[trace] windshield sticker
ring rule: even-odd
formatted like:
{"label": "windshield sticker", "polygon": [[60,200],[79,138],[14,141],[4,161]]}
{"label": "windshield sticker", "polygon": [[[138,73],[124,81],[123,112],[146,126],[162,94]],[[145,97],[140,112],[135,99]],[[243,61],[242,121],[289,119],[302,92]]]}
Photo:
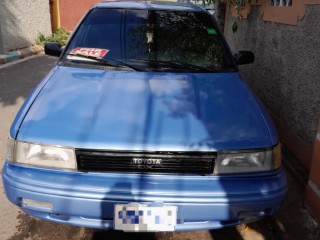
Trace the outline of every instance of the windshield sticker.
{"label": "windshield sticker", "polygon": [[210,35],[217,35],[217,31],[216,30],[211,28],[207,28],[207,33]]}
{"label": "windshield sticker", "polygon": [[69,53],[71,54],[78,55],[91,56],[101,58],[105,56],[105,55],[110,51],[106,49],[92,48],[81,48],[79,47],[74,49]]}

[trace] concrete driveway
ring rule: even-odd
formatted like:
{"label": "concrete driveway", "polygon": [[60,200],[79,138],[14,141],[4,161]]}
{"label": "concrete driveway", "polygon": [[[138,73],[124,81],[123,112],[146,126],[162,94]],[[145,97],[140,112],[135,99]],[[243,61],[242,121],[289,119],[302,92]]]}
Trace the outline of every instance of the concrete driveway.
{"label": "concrete driveway", "polygon": [[[294,169],[300,168],[299,165],[292,166],[295,161],[289,154],[285,154],[284,161],[288,171],[289,191],[281,210],[274,216],[255,223],[220,230],[208,231],[200,231],[176,233],[150,233],[128,234],[120,232],[88,229],[57,224],[32,218],[23,213],[6,199],[1,179],[0,183],[0,240],[23,240],[27,239],[44,240],[72,239],[81,240],[88,239],[92,240],[109,239],[156,239],[160,240],[169,239],[211,240],[209,239],[222,240],[238,240],[245,239],[245,240],[300,239],[309,240],[320,239],[320,230],[318,226],[310,216],[308,210],[304,208],[303,200],[304,192],[304,183]],[[52,67],[57,59],[43,55],[30,58],[25,61],[5,66],[0,66],[0,162],[1,170],[3,164],[7,137],[10,126],[17,112],[29,93],[39,82]]]}

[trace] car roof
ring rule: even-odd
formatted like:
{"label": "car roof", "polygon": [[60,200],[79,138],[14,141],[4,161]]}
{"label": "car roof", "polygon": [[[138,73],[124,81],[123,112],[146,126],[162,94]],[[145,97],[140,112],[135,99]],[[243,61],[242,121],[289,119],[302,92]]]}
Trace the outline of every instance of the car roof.
{"label": "car roof", "polygon": [[158,10],[165,10],[186,11],[201,12],[205,11],[205,10],[195,5],[190,3],[180,2],[175,2],[155,1],[108,1],[104,2],[101,2],[94,5],[93,8],[118,8],[133,9],[137,9]]}

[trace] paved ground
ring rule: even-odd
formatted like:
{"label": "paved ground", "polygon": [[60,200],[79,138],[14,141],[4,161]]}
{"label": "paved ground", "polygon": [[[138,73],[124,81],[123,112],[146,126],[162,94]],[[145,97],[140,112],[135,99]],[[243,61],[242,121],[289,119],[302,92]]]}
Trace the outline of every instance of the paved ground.
{"label": "paved ground", "polygon": [[[274,240],[280,239],[291,240],[313,240],[320,239],[320,228],[310,216],[303,202],[305,178],[302,177],[306,174],[290,154],[284,153],[284,160],[288,174],[289,190],[287,196],[281,209],[275,216],[249,225],[240,225],[236,227],[212,231],[200,231],[177,233],[137,234],[128,234],[112,231],[106,231],[67,226],[43,221],[32,218],[19,211],[19,209],[9,203],[5,197],[1,179],[0,182],[0,240],[50,240],[73,239],[77,240],[124,239],[143,239],[172,240],[212,240]],[[5,144],[11,122],[19,108],[28,94],[50,69],[57,59],[43,55],[4,68],[0,66],[0,167],[2,168],[5,149]]]}

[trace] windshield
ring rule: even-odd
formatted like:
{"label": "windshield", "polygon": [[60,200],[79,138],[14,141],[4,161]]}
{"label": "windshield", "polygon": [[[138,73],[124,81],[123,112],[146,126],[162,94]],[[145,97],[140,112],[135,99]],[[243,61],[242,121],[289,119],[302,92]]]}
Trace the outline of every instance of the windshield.
{"label": "windshield", "polygon": [[[64,60],[75,60],[92,63],[92,57],[102,58],[124,63],[130,66],[138,66],[146,71],[177,71],[188,72],[192,71],[199,72],[227,71],[234,70],[234,65],[210,16],[204,12],[138,10],[112,9],[97,8],[92,10],[85,19],[75,34],[66,51],[67,55]],[[91,59],[85,58],[74,58],[79,55],[91,55]],[[95,64],[102,64],[101,60]]]}

